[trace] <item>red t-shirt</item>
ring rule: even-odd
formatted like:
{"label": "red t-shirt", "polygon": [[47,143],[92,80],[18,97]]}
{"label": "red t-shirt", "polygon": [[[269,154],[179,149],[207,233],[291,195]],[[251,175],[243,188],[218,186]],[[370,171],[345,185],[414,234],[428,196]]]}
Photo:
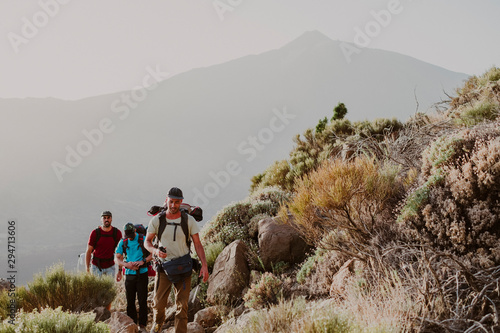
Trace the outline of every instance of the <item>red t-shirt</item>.
{"label": "red t-shirt", "polygon": [[101,235],[96,245],[95,242],[97,235],[95,228],[91,233],[87,244],[94,247],[92,260],[92,264],[98,266],[98,257],[100,260],[100,267],[104,269],[110,267],[114,265],[114,257],[115,249],[119,241],[122,237],[121,231],[117,229],[115,239],[113,239],[113,227],[111,230],[106,232],[100,229]]}

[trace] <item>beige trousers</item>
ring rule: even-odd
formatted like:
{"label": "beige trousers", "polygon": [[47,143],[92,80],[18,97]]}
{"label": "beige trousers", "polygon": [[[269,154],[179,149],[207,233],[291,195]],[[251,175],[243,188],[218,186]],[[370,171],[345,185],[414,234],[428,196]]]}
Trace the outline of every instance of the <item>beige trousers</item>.
{"label": "beige trousers", "polygon": [[187,333],[188,315],[188,303],[191,286],[191,276],[189,276],[184,280],[174,284],[169,280],[164,272],[157,272],[155,279],[155,290],[153,306],[153,323],[163,325],[165,318],[165,310],[168,305],[170,292],[173,284],[174,288],[176,307],[177,307],[175,317],[175,333]]}

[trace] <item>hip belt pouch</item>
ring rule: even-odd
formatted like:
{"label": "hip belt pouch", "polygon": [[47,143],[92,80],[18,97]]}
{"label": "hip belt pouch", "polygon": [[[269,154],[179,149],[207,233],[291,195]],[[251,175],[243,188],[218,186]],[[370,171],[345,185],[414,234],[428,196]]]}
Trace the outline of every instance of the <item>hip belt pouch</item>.
{"label": "hip belt pouch", "polygon": [[190,254],[187,254],[183,256],[163,263],[162,267],[167,276],[170,281],[174,283],[178,282],[191,275],[192,271],[192,267],[193,263]]}

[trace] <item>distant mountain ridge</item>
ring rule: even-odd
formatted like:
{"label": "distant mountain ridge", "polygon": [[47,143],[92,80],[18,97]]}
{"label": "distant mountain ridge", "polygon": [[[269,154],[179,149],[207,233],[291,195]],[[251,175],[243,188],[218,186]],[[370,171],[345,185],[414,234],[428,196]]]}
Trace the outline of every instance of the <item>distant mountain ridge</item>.
{"label": "distant mountain ridge", "polygon": [[[231,201],[240,200],[246,196],[252,176],[262,171],[272,162],[286,157],[292,146],[293,136],[316,124],[323,117],[332,115],[332,109],[340,101],[348,107],[347,119],[355,120],[396,117],[404,121],[416,111],[416,99],[422,112],[445,97],[443,91],[450,93],[468,77],[464,74],[452,72],[407,56],[381,50],[365,49],[348,65],[337,42],[318,32],[308,32],[281,48],[256,55],[251,55],[209,67],[195,69],[164,80],[133,108],[124,120],[112,105],[129,91],[71,101],[52,99],[0,99],[0,135],[2,163],[0,178],[3,185],[0,195],[3,204],[2,219],[18,218],[21,235],[19,249],[28,264],[34,250],[46,254],[46,261],[56,261],[62,255],[73,258],[75,243],[84,251],[88,234],[99,222],[100,210],[111,210],[114,214],[114,225],[121,228],[127,222],[148,224],[146,212],[152,204],[161,204],[169,187],[176,186],[183,188],[187,202],[208,203],[204,208],[206,220]],[[72,167],[66,163],[71,150],[79,152],[81,161]],[[54,163],[67,166],[72,171],[64,172],[60,183],[54,168]]]}

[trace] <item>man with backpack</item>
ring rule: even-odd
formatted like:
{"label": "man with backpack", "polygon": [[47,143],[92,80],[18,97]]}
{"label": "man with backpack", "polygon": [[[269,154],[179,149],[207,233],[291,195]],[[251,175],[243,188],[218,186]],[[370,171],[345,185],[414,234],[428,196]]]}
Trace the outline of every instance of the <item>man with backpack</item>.
{"label": "man with backpack", "polygon": [[[114,255],[115,249],[122,236],[121,231],[111,225],[112,221],[112,215],[110,211],[104,211],[101,215],[101,221],[102,225],[93,230],[90,234],[85,258],[86,270],[97,276],[108,275],[115,276],[115,268]],[[118,275],[122,274],[120,270],[118,270]]]}
{"label": "man with backpack", "polygon": [[[160,332],[165,319],[165,309],[168,304],[168,298],[173,284],[175,295],[175,300],[177,308],[175,316],[175,333],[187,333],[188,313],[188,302],[191,285],[192,266],[193,262],[190,256],[190,241],[192,240],[197,254],[202,264],[200,272],[204,282],[208,280],[209,274],[204,250],[199,237],[199,229],[194,218],[180,209],[184,198],[181,189],[174,187],[169,190],[166,202],[166,210],[155,216],[150,220],[145,245],[147,250],[154,254],[160,262],[155,279],[155,288],[153,308],[153,326],[150,333]],[[154,247],[152,242],[155,237],[159,238],[158,249]]]}
{"label": "man with backpack", "polygon": [[[119,266],[125,267],[125,287],[127,303],[127,314],[137,325],[137,312],[135,302],[137,296],[139,307],[139,322],[140,332],[144,332],[147,324],[147,320],[148,310],[147,306],[148,288],[148,264],[152,259],[152,255],[144,248],[144,235],[137,232],[135,226],[131,223],[127,223],[124,227],[125,238],[120,241],[116,249],[115,258]],[[121,275],[117,275],[116,281],[121,281]]]}

